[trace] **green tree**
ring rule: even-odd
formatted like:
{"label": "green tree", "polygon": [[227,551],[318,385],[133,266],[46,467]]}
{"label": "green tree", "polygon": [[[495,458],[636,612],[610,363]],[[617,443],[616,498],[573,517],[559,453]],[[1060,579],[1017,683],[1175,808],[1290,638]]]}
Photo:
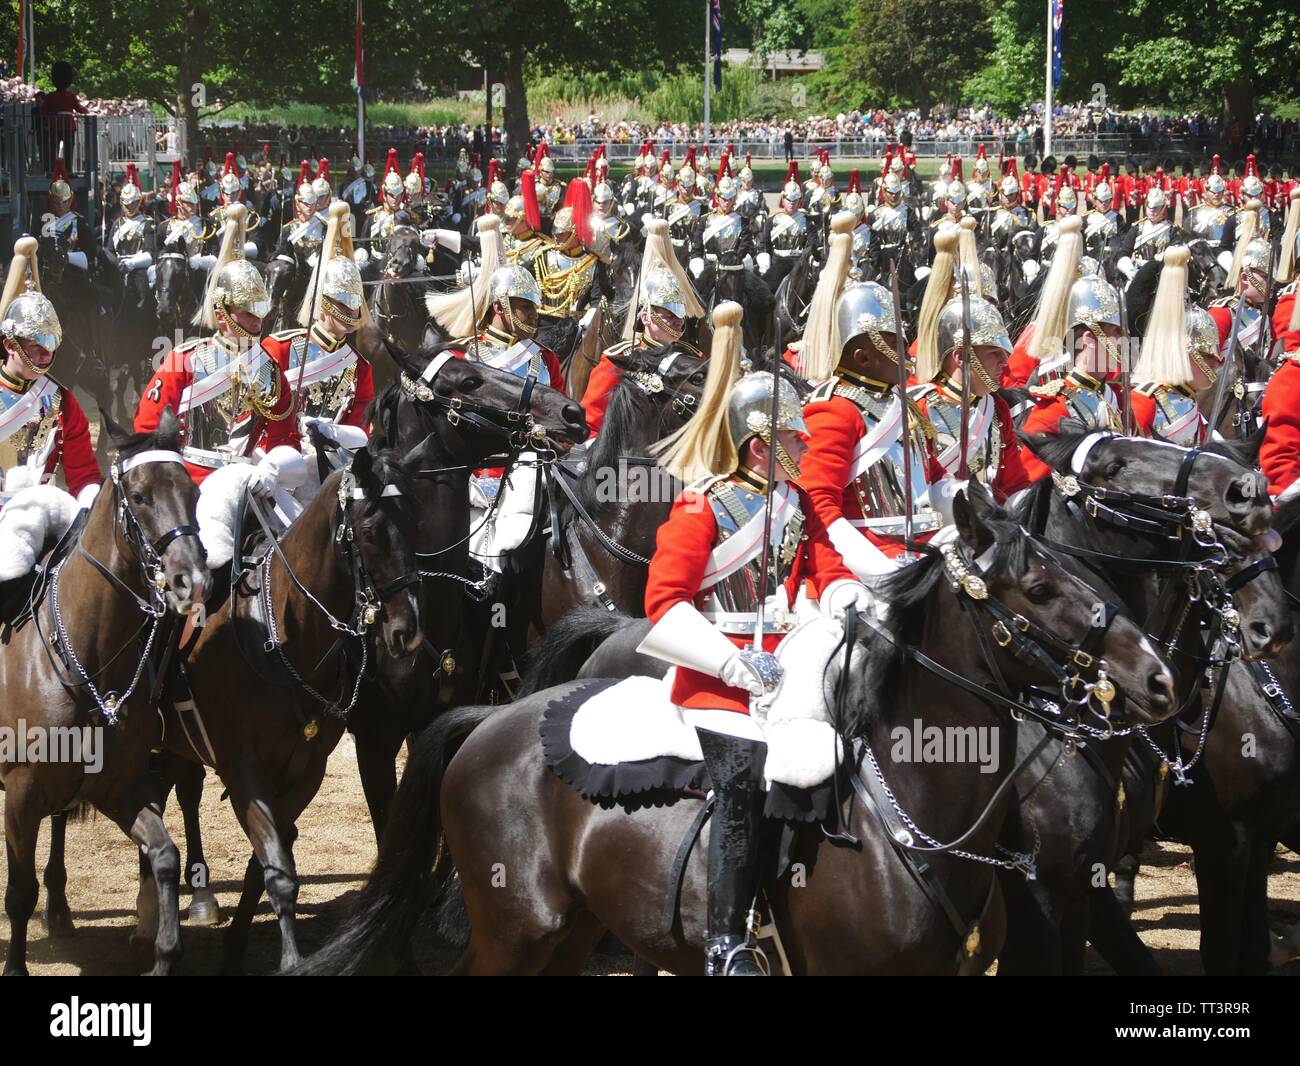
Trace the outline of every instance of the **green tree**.
{"label": "green tree", "polygon": [[937,101],[957,102],[963,83],[977,68],[984,53],[993,45],[988,16],[975,4],[960,5],[944,0],[852,0],[846,44],[837,57],[846,64],[846,73],[858,82],[880,88],[888,104],[915,105],[926,115]]}

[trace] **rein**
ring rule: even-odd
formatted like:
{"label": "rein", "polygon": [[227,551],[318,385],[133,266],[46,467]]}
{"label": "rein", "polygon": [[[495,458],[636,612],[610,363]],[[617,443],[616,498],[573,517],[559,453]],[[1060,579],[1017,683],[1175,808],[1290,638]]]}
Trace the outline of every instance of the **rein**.
{"label": "rein", "polygon": [[[129,595],[146,620],[93,677],[77,656],[59,604],[59,582],[66,559],[58,563],[49,574],[49,601],[53,632],[41,632],[39,611],[32,605],[33,622],[56,676],[67,690],[86,689],[107,725],[118,723],[124,705],[135,692],[149,666],[161,623],[168,613],[165,592],[167,583],[161,560],[162,554],[175,539],[187,536],[199,537],[198,527],[189,523],[171,528],[150,542],[128,499],[122,480],[126,473],[140,466],[156,463],[184,463],[179,453],[168,450],[148,450],[112,464],[110,472],[117,515],[113,529],[122,533],[136,562],[148,599],[142,596],[85,548],[84,533],[78,537],[77,550],[113,587]],[[97,683],[148,628],[148,635],[128,686],[122,691],[109,690],[101,693]],[[55,659],[56,652],[63,661],[64,670]],[[71,679],[60,675],[72,673]]]}

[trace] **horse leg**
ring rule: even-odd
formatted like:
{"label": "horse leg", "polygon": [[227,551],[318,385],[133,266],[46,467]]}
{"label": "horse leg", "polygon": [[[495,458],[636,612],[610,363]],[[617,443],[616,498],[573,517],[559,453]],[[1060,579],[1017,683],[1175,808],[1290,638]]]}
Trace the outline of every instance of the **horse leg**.
{"label": "horse leg", "polygon": [[46,864],[43,878],[46,891],[46,901],[43,918],[47,934],[51,939],[73,936],[75,930],[66,894],[67,876],[65,854],[65,841],[68,813],[59,812],[50,817],[51,839],[50,853]]}
{"label": "horse leg", "polygon": [[5,909],[10,925],[9,943],[4,970],[4,975],[26,975],[27,926],[38,900],[39,887],[35,871],[35,855],[41,815],[37,801],[37,790],[31,787],[30,776],[25,775],[19,783],[12,774],[6,786],[4,808],[8,877],[5,898]]}
{"label": "horse leg", "polygon": [[[289,970],[301,961],[294,927],[297,895],[299,886],[291,847],[298,831],[291,821],[282,829],[269,805],[250,790],[231,784],[231,799],[245,832],[253,846],[255,858],[261,865],[264,883],[278,921],[281,937],[280,970]],[[244,909],[244,899],[240,899],[240,917]],[[242,950],[236,960],[242,966]],[[245,897],[249,889],[246,873]],[[251,923],[252,913],[246,919]]]}
{"label": "horse leg", "polygon": [[1200,953],[1206,975],[1228,975],[1236,972],[1240,947],[1241,919],[1249,860],[1248,847],[1235,826],[1217,830],[1211,828],[1204,838],[1193,843],[1199,899],[1201,932]]}
{"label": "horse leg", "polygon": [[1061,917],[1059,939],[1060,943],[1061,973],[1066,976],[1081,976],[1084,970],[1089,924],[1089,907],[1086,898],[1074,901]]}
{"label": "horse leg", "polygon": [[187,912],[187,923],[198,926],[215,926],[220,924],[220,911],[216,897],[210,886],[210,871],[203,850],[199,810],[206,773],[201,764],[178,760],[175,785],[177,800],[183,815],[186,841],[185,879],[192,896]]}
{"label": "horse leg", "polygon": [[1007,920],[1006,938],[998,958],[998,976],[1039,975],[1055,975],[1061,972],[1059,927],[1046,894],[1033,892],[1019,874],[1014,872],[1001,879],[1005,901]]}
{"label": "horse leg", "polygon": [[1243,906],[1241,912],[1241,932],[1237,973],[1244,975],[1262,975],[1269,972],[1272,937],[1268,922],[1268,873],[1275,846],[1272,840],[1261,841],[1257,840],[1253,843],[1245,880]]}
{"label": "horse leg", "polygon": [[221,973],[226,976],[242,975],[249,931],[264,888],[264,881],[261,871],[261,865],[256,854],[251,854],[247,863],[241,895],[231,922],[223,941],[223,954]]}
{"label": "horse leg", "polygon": [[1141,864],[1140,858],[1135,852],[1122,856],[1114,867],[1115,882],[1114,887],[1114,895],[1127,914],[1131,915],[1135,905],[1135,883]]}
{"label": "horse leg", "polygon": [[[139,902],[157,908],[153,918],[157,928],[154,944],[154,966],[150,973],[158,977],[172,972],[182,955],[179,910],[179,852],[167,831],[162,816],[162,803],[152,794],[155,790],[152,779],[145,780],[113,809],[101,808],[136,844],[141,852],[141,885]],[[145,876],[146,864],[149,877]]]}
{"label": "horse leg", "polygon": [[399,722],[395,729],[390,722],[393,715],[369,715],[370,720],[365,728],[354,733],[354,742],[359,772],[364,795],[369,809],[377,842],[382,834],[397,787],[395,761],[404,738]]}
{"label": "horse leg", "polygon": [[1161,971],[1153,953],[1141,940],[1131,923],[1128,910],[1108,885],[1090,890],[1088,900],[1088,935],[1094,947],[1106,962],[1120,975],[1159,975]]}
{"label": "horse leg", "polygon": [[584,912],[575,919],[567,935],[555,948],[549,962],[539,973],[544,976],[579,976],[596,945],[605,934],[605,928],[592,914]]}

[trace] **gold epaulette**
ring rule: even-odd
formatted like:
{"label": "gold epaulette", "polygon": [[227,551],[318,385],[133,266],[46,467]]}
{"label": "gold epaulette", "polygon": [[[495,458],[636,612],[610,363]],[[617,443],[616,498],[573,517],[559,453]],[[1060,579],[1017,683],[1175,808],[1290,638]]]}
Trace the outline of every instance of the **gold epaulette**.
{"label": "gold epaulette", "polygon": [[1152,382],[1146,382],[1138,385],[1133,388],[1133,392],[1149,397],[1153,397],[1159,390],[1162,386],[1160,384]]}
{"label": "gold epaulette", "polygon": [[617,355],[627,351],[634,347],[634,341],[628,340],[617,342],[603,350],[602,355],[607,357],[613,355]]}
{"label": "gold epaulette", "polygon": [[704,478],[700,479],[685,487],[683,491],[688,491],[700,495],[705,495],[711,491],[717,484],[725,480],[728,475],[711,475]]}
{"label": "gold epaulette", "polygon": [[1208,306],[1211,307],[1230,307],[1236,295],[1228,295],[1212,301]]}
{"label": "gold epaulette", "polygon": [[937,432],[933,423],[920,406],[918,402],[909,395],[908,400],[909,411],[912,418],[916,423],[926,441],[934,442],[937,438]]}
{"label": "gold epaulette", "polygon": [[267,339],[281,341],[291,341],[307,333],[307,329],[302,327],[298,327],[277,331],[269,335]]}
{"label": "gold epaulette", "polygon": [[192,338],[185,341],[181,344],[172,349],[176,352],[184,352],[191,351],[199,345],[210,340],[210,338]]}
{"label": "gold epaulette", "polygon": [[702,350],[693,344],[679,339],[675,342],[677,346],[683,349],[689,353],[699,358],[705,358]]}
{"label": "gold epaulette", "polygon": [[368,216],[373,215],[384,209],[384,205],[381,204],[366,210],[365,213]]}
{"label": "gold epaulette", "polygon": [[1064,388],[1066,384],[1066,379],[1060,378],[1041,385],[1029,386],[1027,390],[1032,396],[1044,398],[1052,398],[1057,396]]}

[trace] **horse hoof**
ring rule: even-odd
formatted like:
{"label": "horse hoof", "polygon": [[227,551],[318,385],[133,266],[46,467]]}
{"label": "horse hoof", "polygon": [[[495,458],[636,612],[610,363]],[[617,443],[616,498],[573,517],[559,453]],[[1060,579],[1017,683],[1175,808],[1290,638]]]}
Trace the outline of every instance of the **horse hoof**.
{"label": "horse hoof", "polygon": [[28,976],[28,972],[25,965],[16,966],[8,965],[4,968],[3,976]]}
{"label": "horse hoof", "polygon": [[42,916],[47,935],[50,939],[72,937],[76,931],[70,911],[65,908],[53,910],[47,908]]}
{"label": "horse hoof", "polygon": [[187,924],[195,926],[216,926],[220,924],[221,918],[218,902],[213,892],[209,889],[196,889],[193,894],[185,916]]}

